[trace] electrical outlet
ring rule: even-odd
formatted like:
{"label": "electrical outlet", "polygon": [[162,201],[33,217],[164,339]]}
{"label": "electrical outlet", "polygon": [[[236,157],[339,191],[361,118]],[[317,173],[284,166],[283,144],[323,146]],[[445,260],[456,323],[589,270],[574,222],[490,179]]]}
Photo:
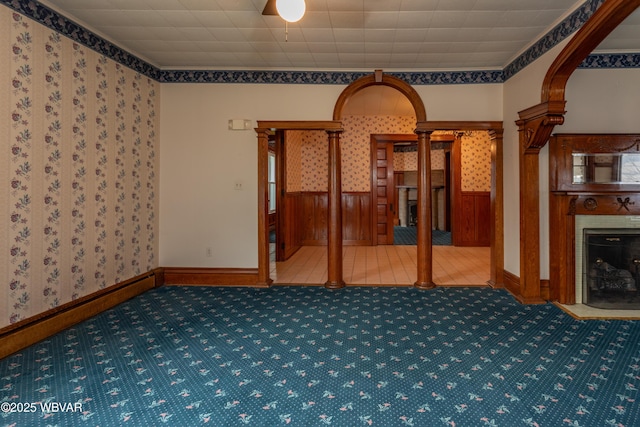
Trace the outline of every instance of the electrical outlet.
{"label": "electrical outlet", "polygon": [[205,252],[206,257],[212,257],[212,248],[210,247],[206,247]]}
{"label": "electrical outlet", "polygon": [[243,189],[243,185],[242,182],[236,182],[235,185],[235,190],[241,190]]}

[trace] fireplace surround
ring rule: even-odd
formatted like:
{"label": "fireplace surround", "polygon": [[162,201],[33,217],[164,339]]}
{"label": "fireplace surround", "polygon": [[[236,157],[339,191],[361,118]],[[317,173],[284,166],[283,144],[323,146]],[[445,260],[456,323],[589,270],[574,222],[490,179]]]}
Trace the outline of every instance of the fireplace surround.
{"label": "fireplace surround", "polygon": [[[640,150],[640,134],[555,134],[549,141],[550,198],[549,203],[550,256],[549,299],[565,304],[584,303],[591,294],[590,287],[585,291],[583,282],[588,274],[583,271],[583,263],[588,271],[595,259],[584,260],[583,241],[583,229],[631,230],[631,234],[640,233],[640,176],[622,170],[632,170],[640,165],[640,156],[635,159]],[[620,270],[635,272],[634,267],[615,266],[618,260],[602,260]],[[625,291],[610,291],[610,298],[624,296]],[[629,290],[626,295],[631,300],[636,297]],[[625,308],[631,308],[628,303],[624,303]]]}

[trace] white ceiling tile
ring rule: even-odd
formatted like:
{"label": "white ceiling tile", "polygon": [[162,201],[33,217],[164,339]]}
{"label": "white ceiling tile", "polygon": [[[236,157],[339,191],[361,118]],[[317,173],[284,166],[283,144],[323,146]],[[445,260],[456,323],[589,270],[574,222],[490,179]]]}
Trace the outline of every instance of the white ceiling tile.
{"label": "white ceiling tile", "polygon": [[402,0],[401,9],[403,11],[422,11],[427,10],[432,11],[437,9],[440,0]]}
{"label": "white ceiling tile", "polygon": [[238,28],[260,28],[267,27],[267,25],[261,14],[258,14],[253,11],[226,11],[225,13],[233,25]]}
{"label": "white ceiling tile", "polygon": [[402,54],[413,53],[415,54],[419,52],[422,45],[422,43],[409,43],[407,42],[403,43],[399,43],[395,42],[391,48],[391,52],[395,54]]}
{"label": "white ceiling tile", "polygon": [[385,53],[390,54],[392,47],[392,43],[368,43],[364,44],[364,51],[367,53]]}
{"label": "white ceiling tile", "polygon": [[421,43],[425,38],[427,34],[428,29],[404,29],[400,28],[395,31],[395,35],[394,40],[396,43],[400,42],[417,43]]}
{"label": "white ceiling tile", "polygon": [[357,29],[363,28],[365,23],[364,16],[364,12],[329,12],[331,25],[335,29],[339,28],[354,29],[359,28]]}
{"label": "white ceiling tile", "polygon": [[[256,11],[256,3],[252,0],[209,0],[213,2],[216,1],[221,10]],[[261,12],[264,5],[258,9]],[[150,1],[156,1],[152,0]]]}
{"label": "white ceiling tile", "polygon": [[333,32],[329,29],[319,28],[301,28],[300,30],[305,40],[308,42],[318,43],[316,42],[325,43],[334,42],[334,36]]}
{"label": "white ceiling tile", "polygon": [[[272,30],[265,28],[239,28],[240,33],[244,35],[245,39],[249,41],[268,42],[274,42],[277,40]],[[279,37],[282,35],[278,35]]]}
{"label": "white ceiling tile", "polygon": [[216,41],[215,37],[208,29],[201,27],[182,27],[177,29],[187,40],[196,42],[199,41]]}
{"label": "white ceiling tile", "polygon": [[[302,19],[295,24],[303,28],[316,28],[331,29],[331,21],[329,13],[326,11],[318,11],[314,12],[307,12]],[[272,17],[275,22],[281,23],[284,27],[284,22],[281,18],[277,17]]]}
{"label": "white ceiling tile", "polygon": [[246,41],[246,39],[240,30],[236,28],[224,28],[220,29],[217,29],[215,32],[216,39],[222,42],[242,42]]}
{"label": "white ceiling tile", "polygon": [[309,49],[312,54],[322,54],[335,53],[338,51],[337,47],[335,43],[308,43],[308,46],[310,46],[310,49]]}
{"label": "white ceiling tile", "polygon": [[364,16],[364,27],[368,29],[393,29],[397,28],[398,22],[398,12],[366,12]]}
{"label": "white ceiling tile", "polygon": [[342,43],[364,42],[364,29],[354,29],[334,28],[333,32],[335,41],[339,44]]}
{"label": "white ceiling tile", "polygon": [[367,0],[363,2],[363,6],[365,11],[396,11],[400,10],[402,4],[402,0]]}
{"label": "white ceiling tile", "polygon": [[157,12],[167,23],[173,26],[182,27],[192,27],[199,26],[199,22],[197,18],[189,11],[185,10],[161,10]]}
{"label": "white ceiling tile", "polygon": [[[261,15],[266,0],[41,0],[47,5],[139,56],[162,68],[208,67],[224,69],[290,67],[294,65],[357,69],[376,63],[410,69],[463,69],[468,67],[499,69],[580,5],[581,0],[307,0],[307,12],[301,21],[287,25],[289,42],[285,42],[285,22],[278,16]],[[598,48],[612,51],[640,51],[640,10],[635,13]]]}
{"label": "white ceiling tile", "polygon": [[208,28],[213,31],[216,31],[221,28],[229,28],[234,26],[232,22],[229,18],[224,11],[213,11],[202,10],[193,12],[193,14],[200,24],[206,28]]}
{"label": "white ceiling tile", "polygon": [[192,11],[209,10],[221,10],[221,9],[217,2],[210,0],[179,0],[185,9]]}
{"label": "white ceiling tile", "polygon": [[463,27],[468,14],[467,12],[438,11],[433,13],[429,28],[451,28],[455,29]]}
{"label": "white ceiling tile", "polygon": [[383,42],[392,43],[395,37],[395,30],[391,29],[364,29],[364,39],[365,43],[374,43]]}

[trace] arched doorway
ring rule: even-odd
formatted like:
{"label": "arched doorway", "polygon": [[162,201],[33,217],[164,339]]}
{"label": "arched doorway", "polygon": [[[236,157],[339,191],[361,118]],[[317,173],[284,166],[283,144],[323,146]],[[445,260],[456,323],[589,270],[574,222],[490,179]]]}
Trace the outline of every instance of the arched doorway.
{"label": "arched doorway", "polygon": [[363,77],[350,84],[340,95],[334,108],[333,118],[336,122],[342,119],[343,110],[350,98],[360,91],[368,87],[376,85],[388,86],[402,93],[409,101],[413,107],[416,119],[416,128],[418,151],[417,206],[417,279],[413,286],[426,289],[435,287],[432,277],[431,222],[431,184],[430,143],[429,139],[431,132],[420,127],[426,122],[426,111],[422,100],[419,95],[411,85],[396,77],[384,74],[381,70],[376,70],[373,75]]}
{"label": "arched doorway", "polygon": [[[327,131],[329,147],[333,152],[328,174],[333,176],[334,187],[329,192],[334,201],[334,210],[329,212],[328,219],[329,230],[340,233],[336,221],[340,221],[340,204],[341,188],[336,181],[341,179],[339,156],[343,111],[351,96],[363,89],[377,85],[390,87],[400,92],[409,100],[415,112],[416,122],[415,131],[418,143],[419,185],[418,216],[417,276],[414,286],[421,288],[431,288],[435,286],[432,280],[431,213],[430,138],[433,131],[440,130],[488,130],[492,136],[492,186],[491,207],[492,211],[491,268],[490,285],[502,286],[502,194],[501,190],[502,174],[502,122],[427,122],[425,108],[419,94],[407,83],[395,77],[376,71],[376,73],[357,80],[344,89],[336,102],[332,121],[294,121],[258,122],[259,160],[258,164],[259,184],[259,250],[259,285],[268,286],[271,282],[269,275],[269,250],[267,216],[267,174],[268,134],[276,130],[297,129],[313,129]],[[342,237],[335,234],[333,241],[329,241],[327,252],[334,257],[328,256],[329,270],[333,274],[332,287],[344,286],[342,279]]]}

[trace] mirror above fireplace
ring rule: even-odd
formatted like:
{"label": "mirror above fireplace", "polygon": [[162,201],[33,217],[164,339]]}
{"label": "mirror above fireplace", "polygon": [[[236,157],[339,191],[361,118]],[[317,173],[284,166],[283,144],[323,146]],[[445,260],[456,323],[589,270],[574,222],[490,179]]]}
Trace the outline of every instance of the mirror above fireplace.
{"label": "mirror above fireplace", "polygon": [[573,184],[584,184],[588,183],[603,184],[640,184],[640,153],[609,153],[605,154],[587,153],[572,153],[573,165]]}

